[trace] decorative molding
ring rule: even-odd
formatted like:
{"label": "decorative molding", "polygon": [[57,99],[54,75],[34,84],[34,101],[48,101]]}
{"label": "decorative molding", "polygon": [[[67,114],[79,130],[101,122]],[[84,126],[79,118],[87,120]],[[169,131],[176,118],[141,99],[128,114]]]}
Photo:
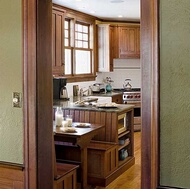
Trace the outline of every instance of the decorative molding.
{"label": "decorative molding", "polygon": [[19,164],[6,162],[1,162],[0,160],[0,167],[13,169],[22,170],[24,169],[24,165],[23,164]]}
{"label": "decorative molding", "polygon": [[184,188],[175,187],[167,186],[160,186],[156,189],[186,189]]}

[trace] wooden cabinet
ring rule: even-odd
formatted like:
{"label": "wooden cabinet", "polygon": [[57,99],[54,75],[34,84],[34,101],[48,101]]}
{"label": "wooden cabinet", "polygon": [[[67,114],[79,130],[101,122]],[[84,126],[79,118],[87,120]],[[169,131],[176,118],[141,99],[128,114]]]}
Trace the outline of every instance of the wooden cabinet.
{"label": "wooden cabinet", "polygon": [[54,76],[60,76],[64,74],[64,10],[54,7],[53,6],[52,15],[52,72]]}
{"label": "wooden cabinet", "polygon": [[[105,187],[111,183],[115,179],[135,163],[134,152],[134,134],[133,117],[134,113],[133,106],[126,109],[127,105],[119,105],[119,111],[116,110],[100,111],[77,109],[67,109],[69,108],[64,109],[64,115],[71,114],[73,115],[73,122],[83,122],[99,124],[104,124],[105,126],[104,130],[97,134],[93,139],[92,143],[88,147],[88,184],[96,186],[101,186]],[[120,123],[118,119],[120,115],[126,115],[125,120],[126,124],[126,128],[120,132],[118,132],[118,128],[120,127]],[[127,154],[127,156],[121,156],[122,153]],[[77,157],[77,154],[74,155]]]}
{"label": "wooden cabinet", "polygon": [[98,24],[100,25],[96,26],[98,27],[98,69],[99,72],[108,72],[113,71],[113,59],[116,58],[124,59],[131,58],[140,58],[140,25],[138,24],[128,25],[130,24],[122,25]]}
{"label": "wooden cabinet", "polygon": [[139,25],[133,26],[135,25],[130,26],[131,25],[127,26],[119,26],[118,29],[119,48],[119,57],[117,58],[140,58],[140,27]]}
{"label": "wooden cabinet", "polygon": [[118,104],[123,104],[123,96],[121,92],[121,94],[117,93],[119,94],[112,96],[112,102],[114,102]]}

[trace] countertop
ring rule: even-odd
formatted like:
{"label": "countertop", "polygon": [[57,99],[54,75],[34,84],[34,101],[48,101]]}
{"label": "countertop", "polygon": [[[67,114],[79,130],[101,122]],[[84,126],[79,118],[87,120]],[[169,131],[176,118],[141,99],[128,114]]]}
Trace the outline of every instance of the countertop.
{"label": "countertop", "polygon": [[[101,108],[91,105],[79,106],[75,105],[75,101],[79,100],[77,97],[77,100],[74,96],[74,98],[70,98],[70,100],[69,101],[59,100],[54,100],[53,104],[53,108],[60,107],[62,107],[64,109],[73,109],[93,111],[97,111],[114,112],[119,112],[117,113],[128,110],[134,107],[134,105],[120,104],[116,104],[116,107],[108,107],[102,108],[101,106]],[[93,98],[93,96],[87,96],[89,97],[84,97],[85,98]],[[82,98],[81,96],[81,101],[83,98],[83,96]]]}
{"label": "countertop", "polygon": [[111,97],[121,94],[123,94],[123,92],[109,92],[105,93],[94,93],[89,96],[94,96],[107,97]]}

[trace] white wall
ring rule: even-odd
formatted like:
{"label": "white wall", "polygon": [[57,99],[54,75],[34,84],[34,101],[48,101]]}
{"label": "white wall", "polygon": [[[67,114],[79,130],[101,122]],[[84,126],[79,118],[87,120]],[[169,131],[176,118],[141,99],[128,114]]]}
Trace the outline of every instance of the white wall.
{"label": "white wall", "polygon": [[131,84],[133,88],[140,88],[141,86],[141,74],[140,63],[140,59],[114,59],[114,71],[112,72],[101,72],[103,73],[98,72],[97,75],[96,81],[85,82],[69,83],[67,84],[68,94],[70,96],[74,95],[73,94],[73,85],[79,85],[79,88],[83,87],[88,88],[88,86],[89,86],[97,82],[103,82],[103,79],[107,77],[111,77],[114,81],[112,85],[114,89],[115,88],[122,88],[123,86],[124,81],[126,78],[130,78],[131,80]]}

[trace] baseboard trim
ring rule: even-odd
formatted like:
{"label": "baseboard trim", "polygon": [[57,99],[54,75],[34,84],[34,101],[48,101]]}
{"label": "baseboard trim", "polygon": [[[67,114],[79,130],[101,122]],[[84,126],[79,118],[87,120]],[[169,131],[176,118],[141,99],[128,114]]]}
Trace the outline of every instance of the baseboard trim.
{"label": "baseboard trim", "polygon": [[159,189],[186,189],[184,188],[175,187],[167,186],[160,186],[156,188]]}

